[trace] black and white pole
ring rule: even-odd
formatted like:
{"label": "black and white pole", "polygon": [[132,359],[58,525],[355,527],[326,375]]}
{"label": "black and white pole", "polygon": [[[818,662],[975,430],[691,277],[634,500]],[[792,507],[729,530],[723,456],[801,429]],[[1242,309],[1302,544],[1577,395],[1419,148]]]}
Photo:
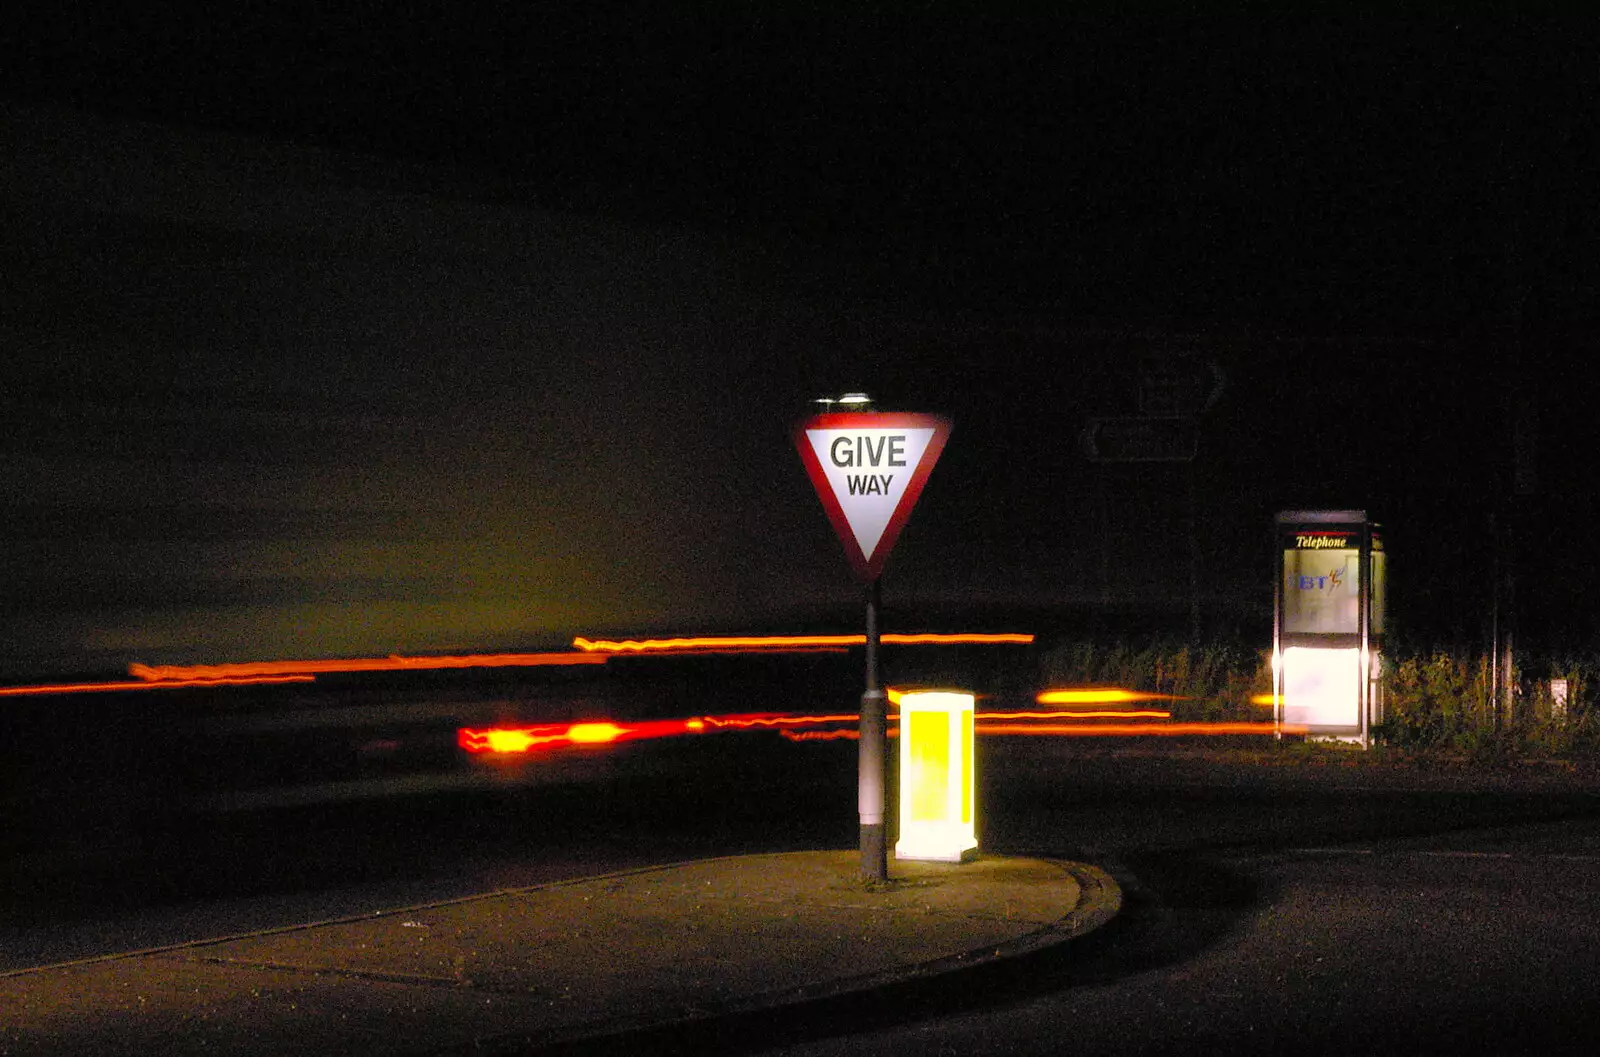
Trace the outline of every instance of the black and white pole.
{"label": "black and white pole", "polygon": [[887,877],[887,844],[885,826],[885,801],[886,694],[880,687],[878,667],[879,634],[878,625],[879,591],[878,580],[872,579],[867,588],[865,658],[865,687],[861,701],[859,727],[858,799],[860,828],[861,874],[867,881],[885,881]]}

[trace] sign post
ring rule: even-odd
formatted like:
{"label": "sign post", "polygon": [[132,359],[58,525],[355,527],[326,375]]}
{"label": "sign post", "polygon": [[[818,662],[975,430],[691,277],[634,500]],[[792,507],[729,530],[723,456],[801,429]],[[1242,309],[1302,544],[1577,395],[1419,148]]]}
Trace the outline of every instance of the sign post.
{"label": "sign post", "polygon": [[817,415],[800,423],[794,430],[794,443],[855,573],[867,585],[865,689],[861,698],[858,769],[858,802],[862,875],[870,881],[887,879],[887,844],[885,824],[885,693],[879,683],[878,656],[879,575],[946,442],[950,428],[949,421],[933,415],[871,412],[842,412]]}
{"label": "sign post", "polygon": [[881,688],[878,668],[879,636],[878,611],[881,604],[879,582],[874,578],[867,586],[865,652],[865,685],[859,709],[858,768],[858,813],[860,829],[859,840],[862,876],[870,880],[882,881],[887,879],[886,784],[884,762],[887,748],[886,729],[886,692]]}

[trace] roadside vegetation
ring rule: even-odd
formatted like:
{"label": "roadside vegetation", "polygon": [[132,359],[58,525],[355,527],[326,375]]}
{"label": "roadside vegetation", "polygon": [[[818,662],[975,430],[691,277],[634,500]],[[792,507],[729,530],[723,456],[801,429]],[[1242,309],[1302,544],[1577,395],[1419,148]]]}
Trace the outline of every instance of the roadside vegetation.
{"label": "roadside vegetation", "polygon": [[[1375,756],[1422,765],[1447,762],[1509,766],[1528,761],[1600,760],[1600,656],[1535,658],[1518,656],[1507,699],[1496,709],[1489,658],[1481,653],[1437,650],[1385,655],[1382,679],[1383,721],[1374,727]],[[1063,642],[1047,648],[1040,655],[1040,676],[1044,686],[1115,687],[1170,696],[1174,721],[1271,721],[1272,680],[1269,650],[1224,643],[1193,646],[1168,640],[1143,643]],[[1313,755],[1319,747],[1284,745],[1284,752]]]}
{"label": "roadside vegetation", "polygon": [[1437,652],[1393,659],[1385,668],[1383,687],[1384,721],[1375,732],[1380,743],[1400,749],[1452,753],[1485,762],[1505,762],[1523,757],[1600,756],[1600,711],[1592,697],[1600,682],[1600,657],[1521,659],[1511,675],[1509,699],[1495,706],[1489,658],[1481,654]]}
{"label": "roadside vegetation", "polygon": [[1171,708],[1174,720],[1211,722],[1272,719],[1271,706],[1252,703],[1252,698],[1265,699],[1271,693],[1270,654],[1240,645],[1216,644],[1198,646],[1162,641],[1139,644],[1124,642],[1109,644],[1084,641],[1060,644],[1045,651],[1041,662],[1044,684],[1061,687],[1113,687],[1173,697],[1163,705]]}

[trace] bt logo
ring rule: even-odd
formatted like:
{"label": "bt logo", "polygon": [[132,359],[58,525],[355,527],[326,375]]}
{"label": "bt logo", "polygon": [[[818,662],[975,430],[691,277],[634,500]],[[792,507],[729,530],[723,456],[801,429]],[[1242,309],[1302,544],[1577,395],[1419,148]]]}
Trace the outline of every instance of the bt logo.
{"label": "bt logo", "polygon": [[1336,569],[1331,569],[1325,576],[1315,576],[1301,575],[1297,577],[1299,590],[1305,591],[1322,590],[1335,591],[1342,585],[1345,569],[1343,567]]}

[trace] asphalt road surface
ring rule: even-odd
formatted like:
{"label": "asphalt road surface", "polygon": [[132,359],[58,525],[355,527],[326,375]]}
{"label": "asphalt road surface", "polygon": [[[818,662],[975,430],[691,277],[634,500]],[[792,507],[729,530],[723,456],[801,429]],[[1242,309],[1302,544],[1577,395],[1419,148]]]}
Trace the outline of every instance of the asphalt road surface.
{"label": "asphalt road surface", "polygon": [[750,1051],[788,1054],[1539,1054],[1593,1052],[1600,1037],[1600,796],[1560,782],[1219,766],[1191,757],[1065,756],[1053,781],[1036,768],[1053,754],[1029,746],[1033,777],[996,791],[991,844],[1098,861],[1117,877],[1127,896],[1123,917],[1088,942],[936,993],[874,1008],[834,1026],[810,1022],[811,1036],[745,1040]]}
{"label": "asphalt road surface", "polygon": [[[991,851],[1089,860],[1110,870],[1126,892],[1122,917],[1088,940],[971,976],[708,1027],[691,1036],[619,1039],[614,1050],[806,1054],[1592,1053],[1600,1031],[1600,797],[1583,781],[1253,763],[1164,747],[1029,741],[986,746],[980,785],[981,839]],[[854,838],[853,746],[837,744],[766,749],[738,760],[661,757],[595,785],[528,790],[495,798],[433,798],[215,820],[211,832],[184,831],[175,845],[57,872],[49,884],[15,885],[0,935],[0,964],[8,967],[306,920],[492,888],[716,854],[849,844]]]}

